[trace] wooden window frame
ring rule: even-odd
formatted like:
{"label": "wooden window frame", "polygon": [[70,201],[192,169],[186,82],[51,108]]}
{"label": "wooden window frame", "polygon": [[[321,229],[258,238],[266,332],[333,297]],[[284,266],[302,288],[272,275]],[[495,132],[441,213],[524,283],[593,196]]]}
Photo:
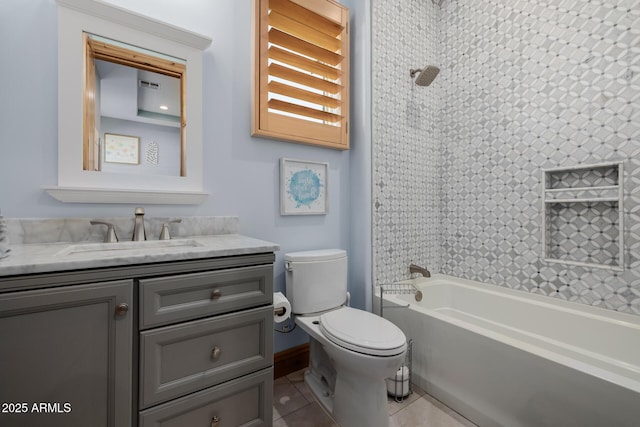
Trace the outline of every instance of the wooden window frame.
{"label": "wooden window frame", "polygon": [[[349,149],[349,64],[349,9],[333,0],[254,0],[253,30],[253,67],[254,77],[252,81],[252,135],[344,150]],[[290,7],[302,17],[302,21],[288,23],[294,28],[301,22],[306,23],[313,19],[335,32],[334,36],[327,37],[321,34],[314,34],[315,22],[311,32],[305,31],[304,25],[300,26],[300,34],[296,37],[275,27],[269,30],[269,8]],[[293,81],[287,77],[296,70],[268,62],[270,58],[297,67],[297,63],[301,63],[300,68],[305,68],[309,74],[298,73],[296,77],[303,86],[305,79],[311,79],[316,93],[286,84]],[[308,108],[273,98],[273,94],[290,97],[302,103],[309,102],[321,107]],[[297,54],[277,46],[295,45]],[[288,113],[297,113],[308,118],[308,120],[286,115]],[[269,76],[284,79],[285,83],[270,79]],[[276,45],[269,49],[270,38]],[[273,112],[273,109],[287,111],[282,113]],[[320,37],[324,39],[319,41],[313,38]],[[316,75],[324,78],[315,78],[311,73]],[[289,19],[280,15],[279,19]],[[315,122],[310,119],[320,120]]]}

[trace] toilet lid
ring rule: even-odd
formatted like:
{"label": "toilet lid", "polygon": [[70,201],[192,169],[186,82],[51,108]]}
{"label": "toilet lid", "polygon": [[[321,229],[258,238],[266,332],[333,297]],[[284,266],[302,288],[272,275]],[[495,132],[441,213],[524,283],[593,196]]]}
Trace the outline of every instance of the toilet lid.
{"label": "toilet lid", "polygon": [[348,307],[345,307],[320,315],[320,329],[327,338],[336,344],[354,351],[375,356],[386,356],[397,355],[406,349],[406,338],[403,332],[395,325],[387,320],[369,312]]}

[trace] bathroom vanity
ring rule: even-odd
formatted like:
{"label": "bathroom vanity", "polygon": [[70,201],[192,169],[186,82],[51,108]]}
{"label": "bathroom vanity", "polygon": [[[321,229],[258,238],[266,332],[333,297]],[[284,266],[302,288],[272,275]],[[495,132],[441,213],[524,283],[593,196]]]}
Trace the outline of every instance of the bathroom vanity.
{"label": "bathroom vanity", "polygon": [[0,262],[0,426],[44,425],[51,426],[177,426],[270,425],[272,417],[273,357],[273,264],[277,245],[231,233],[173,240],[165,245],[149,242],[137,249],[131,242],[110,244],[77,242],[12,245],[11,255]]}

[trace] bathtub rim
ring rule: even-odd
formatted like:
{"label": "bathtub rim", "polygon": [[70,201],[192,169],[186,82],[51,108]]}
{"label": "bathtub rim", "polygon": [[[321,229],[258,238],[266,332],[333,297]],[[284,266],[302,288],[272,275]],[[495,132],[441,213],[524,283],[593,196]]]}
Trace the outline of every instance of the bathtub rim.
{"label": "bathtub rim", "polygon": [[[554,348],[576,353],[576,349],[583,350],[587,357],[616,368],[630,372],[634,377],[632,378],[614,370],[610,370],[588,361],[577,359],[530,342],[523,341],[500,332],[489,329],[424,306],[405,295],[395,295],[391,293],[384,293],[384,299],[398,305],[410,304],[410,309],[423,313],[434,318],[474,332],[493,340],[528,352],[570,368],[577,370],[636,392],[640,394],[640,365],[630,365],[624,362],[614,363],[607,360],[607,356],[593,357],[591,351],[563,343],[557,344],[549,342],[554,340],[546,337],[546,344],[551,344]],[[583,316],[600,319],[631,327],[640,331],[640,316],[615,311],[528,292],[441,274],[435,274],[430,278],[421,277],[397,282],[393,284],[413,284],[419,290],[427,286],[446,284],[474,289],[473,290],[515,299],[526,299],[540,305],[562,310]],[[374,299],[380,297],[379,286],[375,290]],[[529,333],[530,335],[540,337],[535,334]]]}
{"label": "bathtub rim", "polygon": [[[543,305],[553,306],[562,308],[572,312],[578,312],[582,315],[589,314],[593,317],[605,317],[609,320],[613,320],[627,324],[631,324],[640,329],[640,315],[631,314],[601,307],[539,294],[523,290],[511,288],[490,283],[471,280],[438,273],[432,274],[430,278],[420,277],[400,281],[392,283],[393,285],[408,284],[413,284],[418,290],[421,286],[425,286],[442,283],[440,281],[457,285],[461,285],[475,289],[479,289],[484,292],[495,294],[507,295],[514,298],[522,298],[531,299]],[[379,298],[380,286],[376,285],[375,296]],[[385,293],[386,296],[391,293]]]}

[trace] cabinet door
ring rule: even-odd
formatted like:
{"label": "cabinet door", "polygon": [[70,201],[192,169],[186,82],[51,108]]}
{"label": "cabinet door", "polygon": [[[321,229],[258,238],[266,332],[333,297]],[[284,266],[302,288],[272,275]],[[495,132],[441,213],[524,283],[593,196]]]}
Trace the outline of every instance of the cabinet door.
{"label": "cabinet door", "polygon": [[69,427],[118,427],[131,426],[132,384],[132,280],[120,281],[0,294],[0,427],[28,426]]}

